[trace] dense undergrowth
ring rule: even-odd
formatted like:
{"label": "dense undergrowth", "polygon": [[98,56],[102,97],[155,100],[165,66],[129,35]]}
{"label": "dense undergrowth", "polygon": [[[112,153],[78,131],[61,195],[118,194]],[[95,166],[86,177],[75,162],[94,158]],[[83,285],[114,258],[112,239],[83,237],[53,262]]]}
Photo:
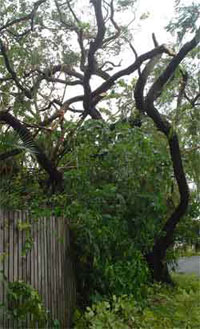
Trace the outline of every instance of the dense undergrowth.
{"label": "dense undergrowth", "polygon": [[[113,124],[105,122],[89,120],[84,123],[70,145],[69,150],[60,162],[64,185],[63,190],[53,194],[45,186],[47,178],[36,166],[33,170],[26,166],[22,167],[17,174],[12,173],[11,177],[5,176],[0,185],[1,205],[7,209],[29,209],[32,217],[36,219],[53,214],[58,217],[63,216],[70,223],[71,237],[77,287],[77,305],[83,310],[89,305],[110,298],[114,295],[118,296],[132,294],[136,300],[143,300],[143,286],[148,284],[150,277],[149,269],[144,256],[153,247],[155,238],[161,235],[163,225],[178,203],[178,192],[173,180],[173,172],[165,139],[160,134],[158,140],[156,128],[145,118],[141,128],[133,126],[128,122],[117,122]],[[193,219],[198,217],[198,207],[195,197],[191,196],[191,202],[187,214],[177,228],[174,242],[178,244],[189,242],[193,244],[196,240],[197,226]],[[177,260],[173,247],[168,251],[166,262]],[[191,168],[187,168],[188,174]]]}
{"label": "dense undergrowth", "polygon": [[132,295],[124,295],[119,297],[113,296],[112,302],[105,300],[95,304],[87,308],[86,312],[82,314],[77,311],[75,315],[75,329],[164,329],[198,329],[200,321],[200,302],[199,298],[200,294],[200,281],[196,276],[175,274],[174,273],[173,278],[175,285],[174,287],[165,286],[156,284],[145,288],[146,297],[142,303],[137,302]]}

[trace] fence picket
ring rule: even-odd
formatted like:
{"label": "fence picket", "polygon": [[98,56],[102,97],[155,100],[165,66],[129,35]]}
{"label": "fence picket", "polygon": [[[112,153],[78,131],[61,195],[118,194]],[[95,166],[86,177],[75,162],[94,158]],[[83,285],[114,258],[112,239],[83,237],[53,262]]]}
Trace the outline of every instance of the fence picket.
{"label": "fence picket", "polygon": [[[23,211],[6,211],[0,209],[0,269],[2,273],[7,279],[3,284],[0,280],[0,302],[7,304],[7,281],[11,282],[19,280],[23,280],[38,290],[43,300],[45,307],[50,311],[52,319],[58,319],[63,329],[69,329],[69,323],[70,315],[66,316],[66,306],[72,310],[75,294],[75,288],[72,270],[71,260],[69,257],[69,230],[68,226],[63,218],[56,218],[52,216],[49,218],[42,218],[34,220],[28,212]],[[26,318],[25,326],[20,322],[15,322],[7,319],[5,312],[0,319],[0,329],[6,328],[15,329],[20,323],[20,328],[29,328],[30,316]],[[28,235],[27,230],[22,225],[26,223],[31,223],[30,233],[33,239],[33,245],[30,251],[28,249],[26,255],[22,256],[22,251],[25,245]],[[21,230],[18,224],[21,223]]]}

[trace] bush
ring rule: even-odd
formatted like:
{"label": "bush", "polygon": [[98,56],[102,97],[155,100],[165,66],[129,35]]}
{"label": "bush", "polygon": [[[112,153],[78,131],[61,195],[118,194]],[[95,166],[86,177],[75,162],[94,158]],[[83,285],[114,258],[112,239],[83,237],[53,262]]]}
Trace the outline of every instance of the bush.
{"label": "bush", "polygon": [[31,326],[35,327],[36,323],[39,328],[44,328],[47,322],[48,316],[47,312],[42,302],[42,300],[38,292],[33,287],[26,283],[22,281],[17,281],[13,282],[8,282],[8,291],[7,295],[8,299],[8,316],[16,320],[23,321],[27,319],[27,315],[32,315]]}
{"label": "bush", "polygon": [[75,314],[75,329],[128,329],[132,328],[137,329],[162,329],[163,327],[167,329],[195,329],[199,328],[200,318],[199,293],[199,281],[196,277],[190,276],[174,275],[175,287],[162,286],[157,284],[147,288],[147,292],[146,305],[140,306],[142,305],[137,303],[132,295],[124,295],[119,297],[113,296],[112,301],[103,301],[95,304],[87,308],[86,312],[82,315],[77,311]]}

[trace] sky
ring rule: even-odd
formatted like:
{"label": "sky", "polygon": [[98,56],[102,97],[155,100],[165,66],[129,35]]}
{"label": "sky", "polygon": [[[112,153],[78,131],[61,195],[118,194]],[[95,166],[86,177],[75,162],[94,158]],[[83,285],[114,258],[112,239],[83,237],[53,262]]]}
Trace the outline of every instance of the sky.
{"label": "sky", "polygon": [[170,19],[174,16],[175,12],[174,7],[175,0],[165,0],[167,1],[161,0],[138,0],[138,15],[140,18],[143,13],[147,13],[149,14],[148,18],[141,20],[141,30],[137,34],[135,41],[136,48],[142,52],[150,50],[153,46],[151,35],[154,32],[158,41],[160,44],[169,42],[171,39],[171,35],[164,30],[165,26],[169,23]]}
{"label": "sky", "polygon": [[[139,54],[150,50],[153,46],[151,35],[154,32],[159,43],[159,44],[168,43],[174,41],[171,34],[165,30],[166,25],[175,17],[175,3],[179,1],[171,0],[137,0],[136,9],[137,7],[137,16],[140,17],[144,13],[149,13],[148,19],[140,20],[141,27],[140,31],[137,32],[134,44]],[[181,0],[179,5],[185,5],[189,6],[193,3],[199,3],[200,0]]]}

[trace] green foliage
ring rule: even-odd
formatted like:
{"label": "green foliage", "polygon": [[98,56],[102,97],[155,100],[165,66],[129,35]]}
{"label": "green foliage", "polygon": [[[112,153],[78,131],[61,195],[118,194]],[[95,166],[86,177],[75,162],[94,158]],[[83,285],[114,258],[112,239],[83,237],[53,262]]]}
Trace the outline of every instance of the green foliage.
{"label": "green foliage", "polygon": [[198,249],[196,250],[195,246],[191,246],[187,245],[189,246],[180,247],[176,249],[176,254],[178,258],[181,257],[185,257],[200,256],[200,240],[198,243]]}
{"label": "green foliage", "polygon": [[[10,133],[10,128],[0,130],[5,142],[0,144],[0,152],[10,151],[13,147],[25,152],[4,162],[1,169],[3,176],[0,187],[1,207],[23,209],[28,209],[36,216],[46,216],[53,212],[57,216],[63,215],[70,221],[73,235],[79,298],[82,307],[89,302],[131,293],[138,300],[143,298],[142,289],[150,276],[143,255],[151,249],[165,222],[179,201],[167,144],[161,133],[154,128],[149,120],[137,112],[133,99],[133,92],[136,82],[136,77],[129,84],[122,78],[103,95],[105,103],[104,113],[108,118],[107,122],[86,120],[81,124],[67,121],[69,111],[76,111],[72,102],[63,120],[57,119],[50,124],[43,124],[44,120],[51,118],[71,93],[71,87],[75,86],[75,95],[79,94],[79,86],[86,82],[88,50],[97,31],[92,4],[88,0],[88,7],[82,7],[83,1],[71,1],[57,0],[49,8],[49,3],[42,4],[35,14],[33,22],[25,19],[3,30],[2,37],[16,79],[12,79],[6,68],[4,57],[0,56],[1,85],[1,107],[5,109],[11,106],[10,111],[28,127],[40,147],[44,151],[52,165],[62,171],[64,179],[64,191],[52,194],[47,176],[34,158],[35,152],[34,146],[27,136],[22,136],[25,143],[19,143],[14,134]],[[191,53],[167,85],[157,103],[158,108],[162,107],[162,112],[173,125],[168,137],[171,138],[175,129],[178,133],[187,177],[195,188],[186,220],[179,226],[176,241],[190,240],[193,231],[192,221],[197,215],[197,193],[199,186],[199,151],[195,152],[198,146],[199,136],[198,124],[199,120],[198,106],[193,105],[193,98],[199,88],[197,59],[199,55],[197,47]],[[102,77],[102,72],[112,75],[119,63],[109,61],[113,54],[119,54],[127,40],[131,42],[133,36],[129,30],[131,21],[123,26],[123,15],[134,8],[135,0],[118,0],[113,2],[116,15],[112,14],[111,2],[103,1],[103,11],[106,27],[105,38],[95,55],[93,73]],[[199,6],[192,5],[178,9],[179,18],[168,26],[168,31],[178,32],[179,44],[185,34],[195,31]],[[0,19],[1,25],[30,13],[33,8],[32,1],[1,0]],[[185,90],[186,96],[174,110],[174,104],[180,92],[181,71],[187,71],[190,77]],[[148,83],[154,82],[169,62],[169,58],[164,57],[149,77]],[[30,228],[20,222],[18,229],[25,230],[27,237],[23,252],[30,250],[32,244]],[[152,312],[150,310],[144,321],[151,323]],[[142,128],[133,124],[142,118]],[[128,303],[120,296],[116,303]],[[102,302],[101,307],[106,311],[108,306]],[[26,96],[25,90],[30,90],[31,97]],[[110,316],[115,322],[116,316],[111,314],[109,305]],[[190,233],[186,232],[191,226]],[[116,20],[120,16],[119,24]]]}
{"label": "green foliage", "polygon": [[7,295],[8,299],[8,316],[12,318],[20,321],[24,321],[28,314],[32,316],[31,324],[31,328],[35,328],[36,324],[40,328],[44,328],[48,318],[48,314],[44,307],[40,296],[37,291],[33,287],[22,281],[17,281],[13,282],[8,282],[8,291]]}
{"label": "green foliage", "polygon": [[122,8],[126,8],[125,9],[129,7],[129,6],[134,4],[135,2],[135,0],[118,0],[117,3],[120,9]]}
{"label": "green foliage", "polygon": [[[75,245],[78,282],[80,294],[83,304],[90,294],[90,299],[95,300],[101,296],[114,294],[132,293],[139,298],[141,287],[148,279],[148,272],[142,254],[152,246],[155,236],[162,224],[164,217],[167,213],[166,200],[168,191],[171,181],[168,176],[170,165],[164,146],[166,141],[160,139],[158,144],[148,129],[133,128],[127,123],[118,123],[113,130],[108,124],[88,120],[83,126],[74,142],[73,152],[65,157],[66,162],[75,164],[75,168],[64,173],[70,192],[69,200],[65,203],[63,211],[66,217],[71,219]],[[164,179],[166,189],[161,188]],[[158,192],[152,194],[153,190]]]}
{"label": "green foliage", "polygon": [[175,288],[161,286],[157,284],[147,289],[147,297],[146,304],[142,308],[131,295],[126,295],[118,297],[114,296],[111,301],[102,301],[96,304],[91,307],[87,307],[86,313],[82,315],[79,311],[75,311],[75,329],[98,329],[102,328],[123,329],[135,328],[136,329],[161,329],[164,327],[170,329],[178,329],[182,328],[187,329],[193,329],[198,328],[200,319],[199,296],[200,289],[199,285],[199,281],[196,277],[176,275],[174,277],[176,284]]}
{"label": "green foliage", "polygon": [[[161,228],[165,219],[174,208],[174,204],[171,205],[172,171],[165,139],[160,135],[157,139],[157,131],[146,121],[141,128],[133,127],[128,122],[120,121],[111,124],[98,121],[87,120],[70,142],[70,151],[66,153],[60,164],[63,169],[65,184],[65,189],[62,193],[52,194],[44,194],[39,182],[45,179],[37,169],[30,173],[28,167],[12,178],[10,185],[4,185],[4,198],[6,198],[5,192],[8,191],[9,198],[5,203],[11,202],[16,207],[28,207],[36,217],[47,216],[53,212],[57,216],[63,215],[70,220],[74,244],[74,251],[78,289],[78,301],[83,308],[86,303],[100,300],[105,297],[109,298],[113,295],[132,294],[140,301],[143,297],[142,288],[149,278],[148,270],[142,255],[152,247],[155,236]],[[24,247],[27,253],[32,244],[30,229],[22,225],[19,229],[24,229],[27,233],[27,243]],[[179,237],[189,236],[184,221],[175,241],[179,241]],[[193,206],[188,215],[187,220],[189,226],[196,213]]]}
{"label": "green foliage", "polygon": [[[85,305],[85,301],[95,301],[105,296],[109,297],[114,294],[119,295],[132,293],[138,299],[142,298],[142,286],[148,281],[149,275],[147,267],[142,255],[153,246],[155,234],[158,233],[169,210],[167,206],[172,182],[168,172],[172,171],[164,138],[157,139],[157,133],[153,127],[149,128],[149,122],[141,128],[133,127],[127,122],[117,122],[113,125],[99,121],[87,120],[71,143],[71,151],[66,154],[62,160],[66,190],[62,193],[45,196],[36,180],[36,175],[25,174],[13,177],[12,183],[13,189],[13,195],[12,202],[18,202],[29,207],[36,216],[43,216],[45,208],[53,209],[55,216],[63,215],[70,220],[73,233],[74,249],[77,267],[76,271],[80,304]],[[31,236],[27,228],[28,237],[26,251],[31,247]]]}
{"label": "green foliage", "polygon": [[167,30],[172,32],[176,32],[178,37],[178,41],[181,42],[185,34],[189,32],[190,33],[194,32],[197,28],[198,24],[200,5],[198,4],[192,3],[191,5],[187,6],[177,6],[177,14],[176,18],[169,23],[167,27]]}
{"label": "green foliage", "polygon": [[30,223],[28,222],[23,222],[19,221],[17,224],[17,227],[19,231],[25,231],[25,241],[22,247],[22,256],[24,256],[31,250],[33,246],[34,240],[31,233],[31,227],[32,227]]}
{"label": "green foliage", "polygon": [[200,245],[200,241],[199,230],[200,226],[199,225],[199,218],[200,208],[199,201],[195,198],[196,194],[195,192],[191,194],[191,198],[193,198],[193,202],[189,205],[187,216],[178,224],[176,232],[175,240],[175,244],[178,246],[182,247],[184,249],[193,246],[193,248],[196,246],[198,250],[198,245]]}
{"label": "green foliage", "polygon": [[79,54],[69,50],[70,51],[67,51],[63,52],[63,63],[69,65],[69,67],[74,65],[78,63],[79,59]]}
{"label": "green foliage", "polygon": [[[38,206],[42,207],[44,200],[38,179],[43,179],[44,175],[40,175],[37,169],[31,172],[26,168],[21,168],[21,170],[17,167],[15,159],[11,159],[11,161],[6,160],[6,164],[10,165],[5,167],[9,176],[4,174],[3,178],[1,179],[0,186],[0,206],[9,209],[26,209],[30,207],[30,209],[34,208],[38,208]],[[12,172],[10,172],[10,168],[14,168]]]}

